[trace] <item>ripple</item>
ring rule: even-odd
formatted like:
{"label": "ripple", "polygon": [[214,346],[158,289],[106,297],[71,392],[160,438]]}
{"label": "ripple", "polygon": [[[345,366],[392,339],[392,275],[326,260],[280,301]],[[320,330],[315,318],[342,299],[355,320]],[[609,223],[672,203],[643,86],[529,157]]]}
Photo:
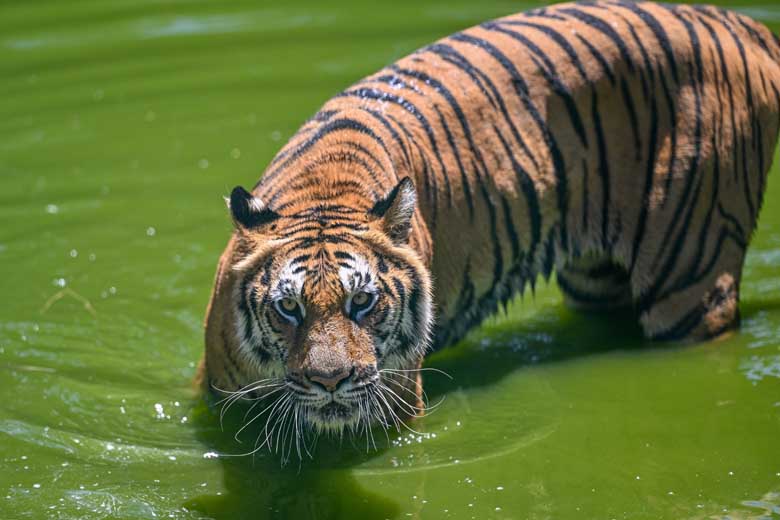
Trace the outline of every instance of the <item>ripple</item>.
{"label": "ripple", "polygon": [[759,356],[755,355],[744,361],[740,364],[740,369],[748,380],[756,383],[768,377],[780,379],[780,355],[768,356]]}

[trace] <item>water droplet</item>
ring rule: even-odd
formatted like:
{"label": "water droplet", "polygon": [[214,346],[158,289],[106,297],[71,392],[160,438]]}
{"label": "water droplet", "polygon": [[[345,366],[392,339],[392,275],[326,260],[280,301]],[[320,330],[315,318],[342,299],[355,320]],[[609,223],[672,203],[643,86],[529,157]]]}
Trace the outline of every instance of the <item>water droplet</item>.
{"label": "water droplet", "polygon": [[48,204],[45,209],[46,213],[51,214],[56,214],[59,212],[59,208],[57,205],[53,204]]}
{"label": "water droplet", "polygon": [[112,285],[109,289],[109,293],[113,295],[115,295],[117,292],[117,288],[113,286]]}
{"label": "water droplet", "polygon": [[277,130],[275,130],[271,132],[271,139],[276,142],[280,140],[281,138],[281,132]]}
{"label": "water droplet", "polygon": [[159,403],[154,403],[154,408],[156,413],[156,417],[157,419],[161,419],[165,418],[165,415],[163,406]]}
{"label": "water droplet", "polygon": [[149,226],[146,231],[147,236],[151,236],[149,237],[155,236],[156,232],[156,228]]}
{"label": "water droplet", "polygon": [[42,486],[38,483],[34,483],[33,486],[33,488],[38,489]]}
{"label": "water droplet", "polygon": [[56,286],[63,288],[68,284],[64,278],[57,278],[53,280],[53,284]]}
{"label": "water droplet", "polygon": [[95,253],[90,253],[88,257],[88,258],[90,262],[94,262],[96,260],[96,256]]}
{"label": "water droplet", "polygon": [[78,252],[76,249],[72,249],[69,253],[69,254],[71,258],[75,258],[78,256]]}
{"label": "water droplet", "polygon": [[233,159],[239,159],[241,155],[241,153],[240,149],[236,147],[231,150],[230,154]]}
{"label": "water droplet", "polygon": [[214,452],[207,452],[203,454],[203,458],[205,459],[209,459],[218,458],[218,453]]}
{"label": "water droplet", "polygon": [[124,406],[120,406],[120,411],[122,414],[126,414],[126,410],[125,410]]}
{"label": "water droplet", "polygon": [[207,169],[209,166],[209,161],[205,158],[203,158],[198,161],[198,167],[202,169]]}
{"label": "water droplet", "polygon": [[500,491],[504,490],[504,487],[502,486],[498,486],[497,485],[496,490]]}
{"label": "water droplet", "polygon": [[169,460],[174,461],[176,460],[176,456],[170,455],[168,457]]}

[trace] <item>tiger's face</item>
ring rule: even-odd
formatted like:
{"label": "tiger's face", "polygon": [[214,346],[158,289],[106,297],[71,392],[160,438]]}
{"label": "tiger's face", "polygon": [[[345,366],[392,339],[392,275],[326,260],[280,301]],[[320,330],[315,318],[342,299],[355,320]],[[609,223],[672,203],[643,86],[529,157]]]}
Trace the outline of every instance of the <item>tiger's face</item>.
{"label": "tiger's face", "polygon": [[432,323],[430,277],[427,269],[407,243],[415,206],[415,191],[408,178],[371,209],[333,214],[322,208],[287,214],[273,212],[241,187],[234,190],[229,205],[238,229],[238,244],[233,272],[237,279],[233,289],[235,335],[240,356],[250,361],[250,379],[241,386],[250,387],[255,383],[272,380],[283,405],[317,431],[332,431],[376,421],[392,425],[394,414],[414,415],[419,401],[419,383],[407,370],[418,368],[425,352]]}

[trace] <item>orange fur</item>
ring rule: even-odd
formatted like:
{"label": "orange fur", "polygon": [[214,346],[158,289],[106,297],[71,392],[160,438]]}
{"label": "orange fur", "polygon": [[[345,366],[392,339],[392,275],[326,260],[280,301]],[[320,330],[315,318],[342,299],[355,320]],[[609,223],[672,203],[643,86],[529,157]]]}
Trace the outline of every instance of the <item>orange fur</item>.
{"label": "orange fur", "polygon": [[[235,191],[230,203],[238,228],[222,257],[206,321],[206,353],[200,376],[203,383],[235,391],[263,378],[348,366],[412,370],[419,367],[426,347],[451,344],[538,277],[556,272],[566,300],[586,310],[633,305],[647,336],[660,339],[709,338],[737,324],[739,282],[746,248],[757,218],[777,137],[780,108],[780,44],[765,27],[739,14],[710,7],[611,2],[557,5],[492,21],[447,37],[360,81],[326,103],[283,147],[251,194]],[[373,276],[378,306],[359,321],[345,314],[350,295],[339,272],[358,266]],[[295,295],[306,315],[296,327],[281,323],[266,294],[285,268],[294,285],[300,269],[302,289]],[[407,402],[419,404],[420,384],[399,379],[412,396]],[[433,308],[437,318],[428,343]]]}

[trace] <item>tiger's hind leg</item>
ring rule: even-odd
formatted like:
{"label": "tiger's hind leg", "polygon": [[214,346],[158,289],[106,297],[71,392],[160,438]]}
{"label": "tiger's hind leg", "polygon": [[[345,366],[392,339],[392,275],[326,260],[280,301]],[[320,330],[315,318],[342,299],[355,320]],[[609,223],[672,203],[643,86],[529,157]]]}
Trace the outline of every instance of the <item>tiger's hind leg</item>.
{"label": "tiger's hind leg", "polygon": [[739,322],[739,286],[746,245],[738,235],[722,231],[713,257],[697,271],[688,270],[671,274],[660,291],[652,292],[638,298],[637,306],[640,322],[647,336],[655,340],[703,340],[715,337],[737,326]]}
{"label": "tiger's hind leg", "polygon": [[588,255],[567,263],[563,268],[558,270],[556,274],[558,285],[562,292],[567,305],[575,309],[587,311],[605,311],[630,307],[632,303],[630,277],[624,268],[606,257]]}

